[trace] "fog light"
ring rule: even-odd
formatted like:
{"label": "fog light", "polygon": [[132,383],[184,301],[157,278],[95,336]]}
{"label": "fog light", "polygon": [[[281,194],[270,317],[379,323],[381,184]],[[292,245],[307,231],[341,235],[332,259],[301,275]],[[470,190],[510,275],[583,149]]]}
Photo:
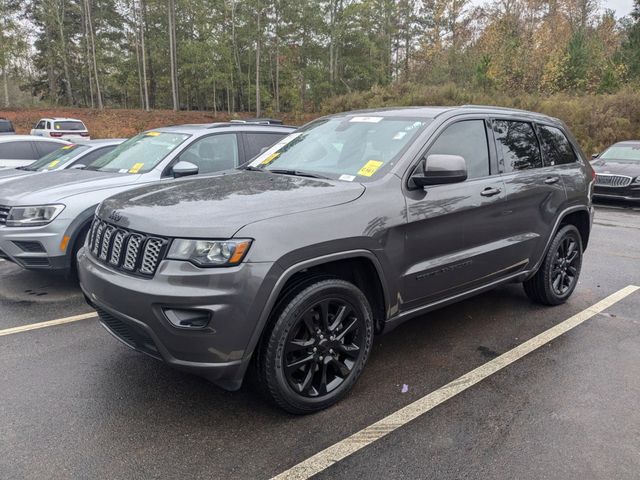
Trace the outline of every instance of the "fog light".
{"label": "fog light", "polygon": [[211,320],[211,312],[203,310],[171,309],[163,309],[165,316],[174,327],[184,329],[190,329],[197,330],[206,328]]}

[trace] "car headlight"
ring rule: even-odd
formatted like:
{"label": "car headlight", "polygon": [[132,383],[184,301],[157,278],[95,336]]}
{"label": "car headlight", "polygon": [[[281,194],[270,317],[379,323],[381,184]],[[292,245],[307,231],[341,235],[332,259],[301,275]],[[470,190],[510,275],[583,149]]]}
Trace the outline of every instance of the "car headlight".
{"label": "car headlight", "polygon": [[220,267],[233,266],[239,264],[245,256],[251,244],[251,240],[244,239],[220,240],[201,240],[175,239],[172,243],[166,258],[172,259],[189,261],[199,266],[206,267]]}
{"label": "car headlight", "polygon": [[40,206],[11,207],[6,222],[6,226],[10,227],[29,226],[40,226],[48,224],[52,221],[64,210],[65,206],[63,205],[44,205]]}

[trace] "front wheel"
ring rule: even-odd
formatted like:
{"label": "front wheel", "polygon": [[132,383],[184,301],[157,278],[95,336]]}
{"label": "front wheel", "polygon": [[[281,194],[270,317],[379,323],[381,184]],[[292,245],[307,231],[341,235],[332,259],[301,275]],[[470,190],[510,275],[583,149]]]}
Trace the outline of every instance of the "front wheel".
{"label": "front wheel", "polygon": [[547,305],[558,305],[565,302],[573,292],[577,284],[581,268],[583,250],[580,233],[574,225],[566,225],[557,232],[537,273],[530,279],[524,282],[524,289],[529,298],[535,302]]}
{"label": "front wheel", "polygon": [[371,309],[366,297],[355,285],[341,279],[329,279],[312,283],[286,301],[272,329],[267,333],[258,361],[258,375],[268,395],[281,407],[290,413],[299,414],[311,413],[329,407],[341,399],[354,385],[361,373],[371,349],[374,328]]}

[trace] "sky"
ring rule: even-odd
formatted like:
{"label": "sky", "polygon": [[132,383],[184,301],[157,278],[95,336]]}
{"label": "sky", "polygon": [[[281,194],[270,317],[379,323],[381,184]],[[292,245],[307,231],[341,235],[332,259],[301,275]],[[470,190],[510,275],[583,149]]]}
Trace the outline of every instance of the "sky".
{"label": "sky", "polygon": [[[633,7],[633,0],[600,0],[601,9],[610,9],[615,10],[617,18],[620,18],[626,15],[630,14]],[[472,4],[481,5],[487,3],[487,0],[471,0]]]}

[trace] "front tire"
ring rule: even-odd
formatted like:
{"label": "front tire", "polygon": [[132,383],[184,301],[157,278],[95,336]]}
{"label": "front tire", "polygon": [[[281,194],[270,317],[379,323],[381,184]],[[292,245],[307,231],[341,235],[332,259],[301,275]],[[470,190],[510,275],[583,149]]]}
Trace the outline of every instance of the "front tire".
{"label": "front tire", "polygon": [[285,301],[271,330],[267,332],[258,359],[258,375],[268,396],[283,409],[293,414],[307,414],[324,409],[336,403],[347,394],[360,376],[371,350],[374,328],[371,308],[366,297],[355,285],[341,279],[327,279],[311,283]]}
{"label": "front tire", "polygon": [[532,301],[546,305],[558,305],[564,303],[573,292],[577,284],[581,269],[583,249],[580,233],[574,225],[566,225],[557,232],[537,273],[530,279],[523,283],[525,292]]}

